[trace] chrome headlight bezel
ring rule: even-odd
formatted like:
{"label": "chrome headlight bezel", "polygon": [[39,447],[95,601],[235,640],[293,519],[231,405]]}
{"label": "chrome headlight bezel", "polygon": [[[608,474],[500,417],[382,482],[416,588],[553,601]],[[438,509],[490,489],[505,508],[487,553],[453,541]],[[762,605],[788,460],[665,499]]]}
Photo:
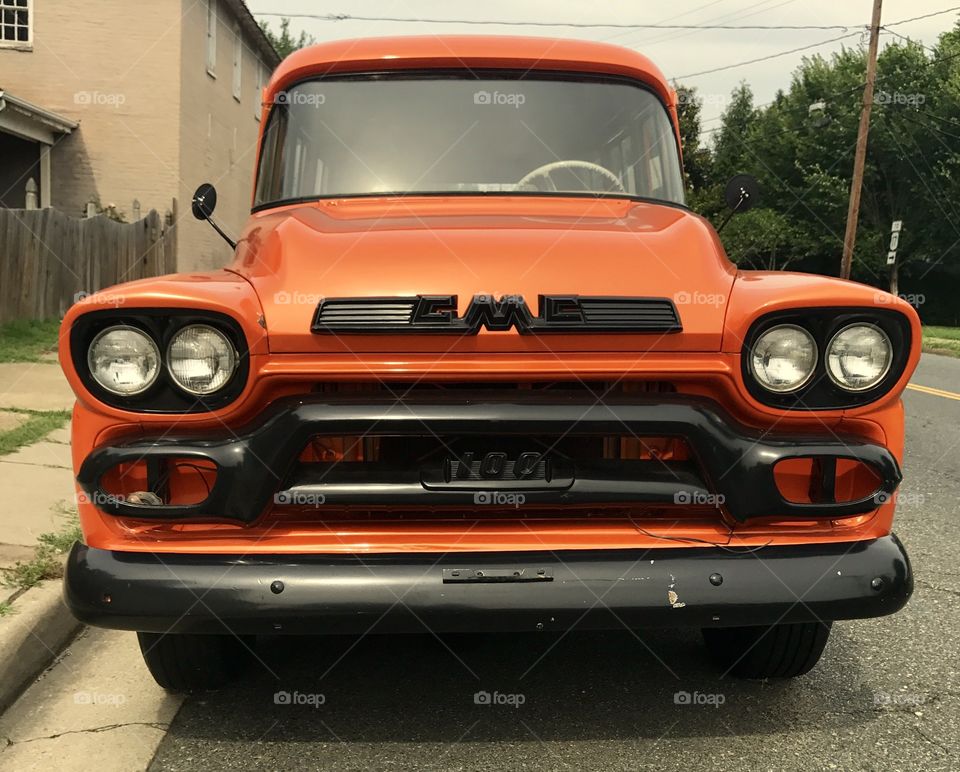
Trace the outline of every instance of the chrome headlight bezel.
{"label": "chrome headlight bezel", "polygon": [[[780,394],[791,394],[803,388],[813,377],[816,372],[820,357],[820,351],[816,340],[809,330],[797,324],[778,324],[768,327],[758,335],[751,348],[750,360],[749,365],[754,378],[760,386],[771,393]],[[756,350],[766,336],[780,330],[790,330],[798,332],[811,345],[813,350],[812,363],[806,375],[798,382],[785,388],[775,388],[762,380],[756,366]]]}
{"label": "chrome headlight bezel", "polygon": [[[238,364],[238,356],[235,348],[229,337],[220,330],[209,324],[188,324],[177,329],[170,338],[165,352],[164,366],[171,380],[178,388],[195,397],[210,397],[228,387],[236,371]],[[218,338],[226,347],[225,353],[229,361],[229,371],[222,383],[215,388],[206,390],[193,388],[185,383],[179,378],[172,365],[173,349],[179,338],[189,331],[202,331],[211,333]]]}
{"label": "chrome headlight bezel", "polygon": [[[128,324],[117,324],[106,327],[98,332],[87,347],[86,356],[87,369],[92,379],[104,390],[118,397],[134,397],[148,391],[156,382],[163,370],[163,360],[158,346],[149,333],[136,326]],[[128,331],[134,333],[145,341],[154,356],[155,364],[151,374],[139,388],[131,391],[119,391],[97,377],[94,365],[95,350],[97,346],[107,335],[123,331]]]}
{"label": "chrome headlight bezel", "polygon": [[[857,393],[868,391],[876,386],[884,380],[892,367],[894,356],[893,344],[888,334],[878,325],[867,322],[854,322],[839,329],[831,335],[825,351],[825,370],[831,381],[838,387],[848,392]],[[888,355],[886,363],[881,373],[866,385],[857,387],[851,386],[843,382],[841,378],[835,373],[831,365],[832,350],[839,337],[850,330],[861,327],[874,330],[880,334],[885,342],[888,349]]]}

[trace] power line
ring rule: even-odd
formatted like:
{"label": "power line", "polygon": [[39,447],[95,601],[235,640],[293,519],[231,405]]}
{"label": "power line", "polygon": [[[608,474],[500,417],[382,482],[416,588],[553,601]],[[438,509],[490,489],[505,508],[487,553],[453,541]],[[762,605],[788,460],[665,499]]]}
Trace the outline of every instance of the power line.
{"label": "power line", "polygon": [[[929,49],[935,53],[933,58],[927,59],[921,66],[922,69],[941,64],[960,58],[960,52],[942,57],[936,57],[937,49]],[[828,101],[839,96],[844,96],[854,91],[863,89],[865,82],[861,83],[843,91],[825,95],[821,95],[816,98],[821,101]],[[885,84],[889,85],[893,79],[898,76],[890,75],[892,76],[879,76],[875,79],[877,84]],[[778,100],[777,99],[754,106],[756,110],[775,104]],[[710,122],[722,119],[722,115],[706,119],[704,122]],[[690,76],[679,76],[681,77],[671,79],[675,82],[685,77],[692,77]],[[717,129],[704,130],[702,133],[710,133]]]}
{"label": "power line", "polygon": [[[900,115],[900,117],[925,128],[956,140],[960,140],[960,135],[954,134],[943,130],[936,126],[925,123],[921,120],[917,120],[913,115],[907,114]],[[924,115],[928,118],[936,118],[938,117],[928,113],[917,113],[917,115]]]}
{"label": "power line", "polygon": [[[340,13],[317,14],[309,13],[254,12],[254,16],[269,17],[303,18],[331,22],[352,21],[431,24],[458,24],[482,26],[510,26],[632,29],[689,30],[837,30],[847,32],[852,29],[865,29],[868,25],[861,24],[807,25],[743,25],[721,24],[691,24],[595,22],[520,20],[505,21],[484,19],[391,17],[387,16],[368,16]],[[942,10],[890,23],[883,26],[899,25],[930,18],[960,10],[960,5]]]}
{"label": "power line", "polygon": [[[698,33],[712,26],[724,25],[729,26],[744,19],[769,12],[798,0],[783,0],[779,2],[775,0],[762,0],[744,9],[742,8],[722,13],[716,16],[701,20],[698,24],[699,28],[680,32],[658,35],[638,41],[634,45],[642,46],[646,49],[667,42],[672,41]],[[615,39],[621,38],[625,35],[633,34],[637,30],[629,30],[625,32],[619,32],[601,39],[604,42]],[[661,24],[674,19],[663,19],[655,23]],[[778,2],[770,8],[769,3]]]}
{"label": "power line", "polygon": [[901,20],[896,22],[891,22],[882,26],[893,26],[908,23],[933,17],[960,10],[960,6],[953,7],[923,15]]}
{"label": "power line", "polygon": [[861,32],[855,32],[801,47],[788,50],[762,57],[693,73],[677,76],[680,80],[723,71],[766,61],[783,56],[807,50],[841,40],[855,36],[859,36]]}
{"label": "power line", "polygon": [[907,36],[887,28],[886,26],[881,26],[881,34],[888,34],[904,41],[910,44],[918,45],[925,49],[935,53],[937,49],[935,47],[929,46],[920,41],[915,40]]}
{"label": "power line", "polygon": [[419,18],[376,16],[366,16],[336,13],[323,14],[301,13],[257,12],[254,16],[268,16],[294,18],[303,18],[331,22],[352,21],[435,24],[458,24],[484,26],[570,27],[575,28],[597,28],[683,30],[839,30],[847,32],[852,29],[865,28],[864,24],[840,25],[723,25],[669,24],[659,23],[633,24],[613,22],[588,22],[517,20],[510,21],[448,18]]}

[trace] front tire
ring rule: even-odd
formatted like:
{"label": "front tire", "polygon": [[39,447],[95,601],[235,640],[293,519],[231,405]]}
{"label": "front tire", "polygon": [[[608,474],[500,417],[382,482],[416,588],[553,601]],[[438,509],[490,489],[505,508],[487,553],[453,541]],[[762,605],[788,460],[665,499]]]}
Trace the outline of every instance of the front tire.
{"label": "front tire", "polygon": [[752,679],[777,678],[790,678],[805,674],[816,665],[822,654],[830,633],[832,622],[808,622],[765,626],[719,628],[705,628],[702,632],[708,650],[712,657],[723,670],[737,677]]}
{"label": "front tire", "polygon": [[151,674],[160,686],[172,692],[190,692],[214,689],[229,683],[242,671],[251,653],[241,640],[231,635],[165,634],[137,632],[142,657]]}

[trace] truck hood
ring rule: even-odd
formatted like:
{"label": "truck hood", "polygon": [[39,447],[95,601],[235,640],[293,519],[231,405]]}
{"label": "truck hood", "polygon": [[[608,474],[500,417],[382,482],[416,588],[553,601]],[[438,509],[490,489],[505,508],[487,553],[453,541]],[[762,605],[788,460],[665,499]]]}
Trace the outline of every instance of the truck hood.
{"label": "truck hood", "polygon": [[[708,222],[680,207],[611,199],[570,199],[534,197],[443,197],[331,200],[270,210],[254,214],[244,231],[232,269],[249,279],[260,297],[272,353],[413,352],[420,353],[610,351],[711,352],[720,351],[725,311],[735,272]],[[402,298],[424,295],[456,296],[460,317],[466,313],[474,296],[521,297],[532,315],[543,315],[538,298],[543,295],[577,295],[582,297],[663,298],[674,302],[683,329],[671,332],[519,333],[516,328],[492,331],[484,327],[472,334],[394,333],[311,333],[311,325],[320,301],[332,298]]]}

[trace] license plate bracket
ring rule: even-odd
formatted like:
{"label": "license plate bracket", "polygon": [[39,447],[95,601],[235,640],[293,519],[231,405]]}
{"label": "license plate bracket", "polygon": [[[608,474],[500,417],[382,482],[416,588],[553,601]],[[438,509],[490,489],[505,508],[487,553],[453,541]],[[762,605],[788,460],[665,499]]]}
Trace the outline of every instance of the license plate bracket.
{"label": "license plate bracket", "polygon": [[553,580],[553,573],[551,568],[511,567],[485,568],[446,568],[442,570],[442,577],[443,583],[511,583],[534,582],[548,582]]}

